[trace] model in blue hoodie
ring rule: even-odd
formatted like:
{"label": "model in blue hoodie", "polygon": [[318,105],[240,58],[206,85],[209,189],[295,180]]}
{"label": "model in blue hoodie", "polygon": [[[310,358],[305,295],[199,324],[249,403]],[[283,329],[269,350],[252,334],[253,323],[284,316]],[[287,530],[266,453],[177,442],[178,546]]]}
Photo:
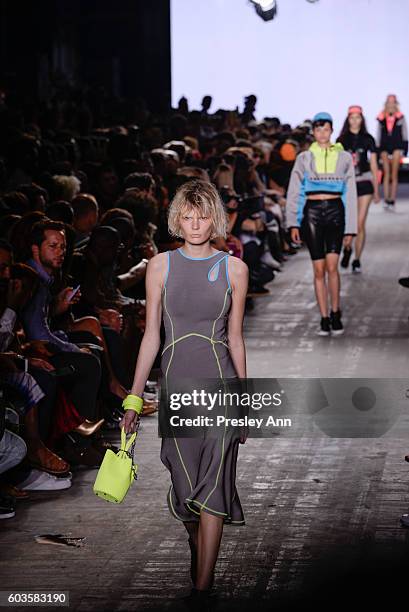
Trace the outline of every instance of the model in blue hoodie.
{"label": "model in blue hoodie", "polygon": [[344,151],[343,146],[339,143],[332,144],[328,147],[322,147],[315,141],[307,151],[300,153],[297,157],[292,172],[288,189],[286,210],[287,218],[287,228],[300,227],[303,215],[304,206],[308,195],[316,193],[339,194],[342,199],[345,210],[345,235],[357,235],[357,193],[354,167],[352,157],[348,152]]}

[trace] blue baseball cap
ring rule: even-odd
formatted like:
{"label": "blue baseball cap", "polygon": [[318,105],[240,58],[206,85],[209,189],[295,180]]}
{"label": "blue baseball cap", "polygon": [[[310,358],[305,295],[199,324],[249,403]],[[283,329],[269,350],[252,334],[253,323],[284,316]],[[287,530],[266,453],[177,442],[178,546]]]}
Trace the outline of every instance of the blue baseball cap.
{"label": "blue baseball cap", "polygon": [[315,122],[322,121],[326,121],[330,123],[332,126],[333,122],[333,119],[331,115],[329,113],[325,112],[319,112],[313,117],[312,121],[313,125]]}

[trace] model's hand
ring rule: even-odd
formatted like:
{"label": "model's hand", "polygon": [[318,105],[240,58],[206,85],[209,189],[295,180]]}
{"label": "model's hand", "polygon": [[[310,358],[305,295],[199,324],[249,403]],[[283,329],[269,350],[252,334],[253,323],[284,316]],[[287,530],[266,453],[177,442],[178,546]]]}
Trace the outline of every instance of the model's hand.
{"label": "model's hand", "polygon": [[300,236],[300,232],[298,227],[294,227],[292,228],[291,229],[291,241],[297,244],[300,244],[301,242]]}
{"label": "model's hand", "polygon": [[119,424],[119,427],[124,429],[127,434],[135,432],[138,420],[140,418],[138,414],[133,410],[129,409],[125,411],[125,414]]}

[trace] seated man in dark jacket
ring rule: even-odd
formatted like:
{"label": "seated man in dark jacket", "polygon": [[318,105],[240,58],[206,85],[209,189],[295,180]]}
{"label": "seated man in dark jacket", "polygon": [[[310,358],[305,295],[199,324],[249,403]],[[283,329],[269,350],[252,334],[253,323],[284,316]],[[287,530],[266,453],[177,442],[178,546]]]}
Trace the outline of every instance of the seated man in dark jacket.
{"label": "seated man in dark jacket", "polygon": [[[27,339],[31,341],[46,341],[54,353],[50,360],[55,367],[59,369],[73,367],[74,371],[68,373],[65,381],[68,393],[79,414],[90,421],[97,421],[98,413],[96,400],[101,378],[101,369],[99,359],[87,349],[80,349],[75,343],[70,342],[65,332],[51,331],[49,323],[50,311],[50,306],[53,300],[50,289],[55,277],[60,271],[63,264],[66,250],[66,242],[64,224],[47,220],[36,223],[33,227],[30,236],[30,244],[33,257],[26,263],[36,271],[40,279],[39,288],[30,302],[22,311],[22,320]],[[62,314],[70,308],[72,288],[68,287],[60,292],[56,297],[54,305],[54,315]]]}
{"label": "seated man in dark jacket", "polygon": [[[41,437],[39,416],[41,412],[42,422],[53,412],[55,397],[55,381],[48,372],[54,367],[40,359],[24,359],[13,350],[14,330],[18,314],[31,297],[30,288],[34,287],[37,281],[35,272],[21,264],[16,265],[12,275],[12,251],[10,246],[5,243],[0,243],[0,385],[13,390],[21,398],[24,429],[23,435],[27,446],[27,458],[32,465],[55,474],[63,473],[69,470],[69,465],[46,447]],[[23,278],[28,278],[28,283],[23,283]],[[11,279],[11,275],[20,277]]]}

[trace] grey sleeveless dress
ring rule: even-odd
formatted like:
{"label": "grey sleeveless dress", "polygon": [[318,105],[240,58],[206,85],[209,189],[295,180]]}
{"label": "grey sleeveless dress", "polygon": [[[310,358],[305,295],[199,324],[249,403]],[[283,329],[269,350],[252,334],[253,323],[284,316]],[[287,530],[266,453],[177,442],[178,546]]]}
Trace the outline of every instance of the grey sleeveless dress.
{"label": "grey sleeveless dress", "polygon": [[[220,251],[206,258],[191,258],[180,249],[168,252],[168,270],[162,295],[163,316],[166,336],[161,359],[161,375],[168,380],[189,377],[212,378],[238,378],[227,345],[227,319],[231,304],[231,290],[228,274],[227,259],[230,255]],[[161,448],[161,461],[171,473],[171,484],[167,497],[170,513],[180,521],[199,521],[200,511],[204,511],[223,518],[225,524],[245,525],[244,516],[235,484],[237,459],[239,443],[237,435],[228,435],[212,438],[204,435],[198,438],[163,437]]]}

